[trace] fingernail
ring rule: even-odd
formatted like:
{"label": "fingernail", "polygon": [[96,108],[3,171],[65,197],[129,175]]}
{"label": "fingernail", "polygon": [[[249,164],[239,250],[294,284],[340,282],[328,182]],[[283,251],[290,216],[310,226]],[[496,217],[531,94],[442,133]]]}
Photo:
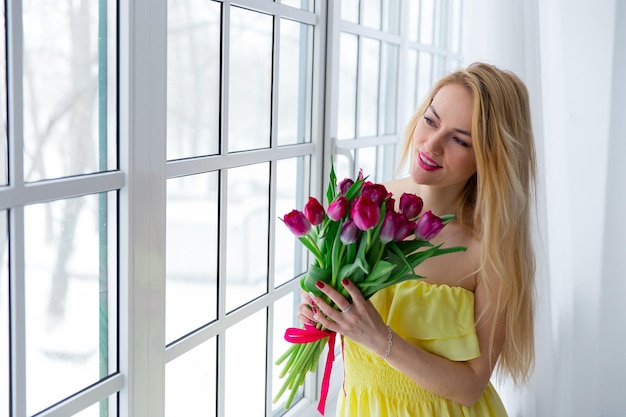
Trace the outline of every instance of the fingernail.
{"label": "fingernail", "polygon": [[317,308],[312,306],[312,310],[314,314],[317,314],[318,311]]}
{"label": "fingernail", "polygon": [[321,289],[322,288],[324,288],[324,283],[321,281],[317,281],[316,284],[317,287]]}
{"label": "fingernail", "polygon": [[344,287],[349,285],[349,280],[345,278],[343,278],[342,281],[342,283]]}

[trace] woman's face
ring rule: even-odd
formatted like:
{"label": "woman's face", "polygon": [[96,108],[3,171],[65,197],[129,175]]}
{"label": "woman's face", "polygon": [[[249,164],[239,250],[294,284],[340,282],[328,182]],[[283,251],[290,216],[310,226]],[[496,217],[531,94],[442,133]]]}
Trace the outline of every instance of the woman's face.
{"label": "woman's face", "polygon": [[471,93],[464,87],[459,84],[448,84],[440,89],[434,97],[431,104],[423,116],[419,119],[412,136],[413,146],[413,152],[410,171],[411,176],[416,183],[439,187],[455,187],[460,191],[467,181],[476,171],[476,164],[471,134],[471,125],[473,109],[473,101]]}

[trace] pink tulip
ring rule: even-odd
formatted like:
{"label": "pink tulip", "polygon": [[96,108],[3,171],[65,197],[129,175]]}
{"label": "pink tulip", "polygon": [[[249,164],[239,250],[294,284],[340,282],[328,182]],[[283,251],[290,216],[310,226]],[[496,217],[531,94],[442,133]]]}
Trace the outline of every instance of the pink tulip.
{"label": "pink tulip", "polygon": [[396,219],[397,213],[393,211],[389,211],[385,214],[380,231],[380,239],[383,243],[387,243],[393,241],[394,239],[396,227]]}
{"label": "pink tulip", "polygon": [[436,236],[439,232],[443,229],[444,225],[441,219],[428,210],[417,220],[415,228],[415,233],[417,237],[422,239],[429,240]]}
{"label": "pink tulip", "polygon": [[327,210],[327,214],[330,219],[334,221],[339,221],[344,217],[347,212],[349,205],[349,200],[343,196],[339,196],[330,204]]}
{"label": "pink tulip", "polygon": [[381,184],[377,184],[369,182],[365,182],[362,188],[361,195],[364,197],[368,198],[373,201],[376,205],[380,206],[382,204],[389,194],[385,187]]}
{"label": "pink tulip", "polygon": [[393,241],[401,241],[405,239],[412,233],[415,228],[415,222],[411,221],[404,213],[399,213],[401,214],[397,214],[397,218],[395,222],[395,231]]}
{"label": "pink tulip", "polygon": [[358,238],[359,234],[359,230],[356,226],[352,220],[348,220],[343,223],[341,230],[340,237],[341,242],[346,245],[356,242]]}
{"label": "pink tulip", "polygon": [[400,212],[406,215],[408,219],[414,219],[419,215],[423,208],[423,202],[422,198],[414,194],[404,193],[400,199]]}
{"label": "pink tulip", "polygon": [[311,226],[310,222],[303,213],[297,210],[293,210],[284,216],[283,220],[286,225],[293,234],[297,237],[302,237],[307,235],[310,230]]}
{"label": "pink tulip", "polygon": [[378,223],[380,219],[380,207],[373,201],[371,199],[360,196],[355,198],[353,202],[350,215],[358,229],[365,231],[374,228]]}
{"label": "pink tulip", "polygon": [[322,223],[325,217],[325,211],[323,207],[318,200],[313,197],[309,197],[309,199],[305,206],[303,210],[304,214],[310,223],[314,226],[316,226]]}

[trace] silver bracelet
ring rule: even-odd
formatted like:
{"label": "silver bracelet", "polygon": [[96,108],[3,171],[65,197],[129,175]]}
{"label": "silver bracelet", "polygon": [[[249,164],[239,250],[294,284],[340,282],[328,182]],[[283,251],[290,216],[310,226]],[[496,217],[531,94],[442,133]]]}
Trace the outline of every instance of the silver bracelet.
{"label": "silver bracelet", "polygon": [[387,344],[387,348],[384,354],[384,356],[381,356],[381,359],[386,360],[390,354],[393,342],[393,336],[392,331],[390,326],[387,326],[388,330],[388,337]]}

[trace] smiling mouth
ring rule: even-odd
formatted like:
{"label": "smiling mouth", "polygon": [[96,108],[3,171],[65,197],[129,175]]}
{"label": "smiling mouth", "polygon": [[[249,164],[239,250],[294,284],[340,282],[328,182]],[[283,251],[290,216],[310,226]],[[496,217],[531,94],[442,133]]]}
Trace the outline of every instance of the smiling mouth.
{"label": "smiling mouth", "polygon": [[419,154],[419,158],[421,162],[427,166],[434,168],[443,168],[427,156],[421,152]]}

